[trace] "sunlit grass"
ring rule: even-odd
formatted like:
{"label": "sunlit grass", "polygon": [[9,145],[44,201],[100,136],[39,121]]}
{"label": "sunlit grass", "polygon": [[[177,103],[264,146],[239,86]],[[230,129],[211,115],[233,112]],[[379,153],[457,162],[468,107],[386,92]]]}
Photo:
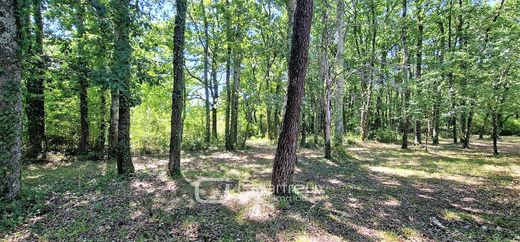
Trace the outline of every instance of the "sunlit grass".
{"label": "sunlit grass", "polygon": [[[515,153],[493,156],[485,149],[462,150],[459,146],[443,144],[426,152],[419,146],[403,152],[397,144],[383,144],[371,141],[334,148],[334,160],[325,160],[321,149],[301,149],[298,157],[299,161],[295,174],[295,183],[324,189],[313,193],[298,193],[299,202],[276,199],[268,190],[252,192],[253,188],[269,188],[275,147],[261,139],[248,141],[249,149],[230,152],[220,150],[185,152],[182,159],[183,177],[179,181],[166,176],[167,158],[138,157],[134,160],[137,172],[132,178],[117,177],[115,161],[55,161],[47,164],[29,165],[23,171],[23,200],[10,204],[0,203],[0,210],[6,211],[1,220],[0,232],[15,231],[9,235],[15,236],[23,223],[29,224],[30,232],[24,231],[18,238],[34,232],[41,240],[75,240],[79,238],[98,238],[96,229],[103,228],[102,232],[112,231],[114,238],[125,238],[128,232],[147,227],[135,227],[161,224],[161,228],[175,227],[177,235],[186,238],[210,238],[216,233],[222,241],[233,241],[237,236],[254,240],[311,241],[340,241],[346,238],[392,241],[419,241],[430,238],[427,230],[418,223],[417,213],[430,213],[427,218],[433,216],[451,231],[457,230],[463,240],[502,240],[514,238],[515,228],[520,228],[520,220],[496,205],[514,208],[515,201],[504,201],[504,193],[519,193],[520,160]],[[234,184],[216,209],[199,205],[193,198],[193,186],[200,177],[213,178],[224,178]],[[219,197],[221,183],[201,187],[204,195]],[[145,240],[153,238],[153,233],[144,232],[132,238]],[[60,222],[60,213],[71,217],[69,222]],[[462,197],[457,197],[466,187],[474,189]],[[119,223],[129,224],[120,228],[106,225]],[[401,227],[385,227],[384,220]],[[439,207],[427,207],[431,202],[441,202]],[[515,143],[507,138],[510,151]],[[214,225],[223,225],[227,228],[212,229]],[[423,223],[431,230],[431,225],[429,220]],[[481,230],[483,223],[491,232]]]}

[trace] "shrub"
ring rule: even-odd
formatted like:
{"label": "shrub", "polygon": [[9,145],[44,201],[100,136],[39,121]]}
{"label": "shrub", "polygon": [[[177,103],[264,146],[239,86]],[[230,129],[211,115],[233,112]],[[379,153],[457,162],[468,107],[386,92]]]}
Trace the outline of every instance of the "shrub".
{"label": "shrub", "polygon": [[501,132],[502,135],[520,135],[520,119],[516,119],[510,118],[504,124],[503,128]]}
{"label": "shrub", "polygon": [[390,143],[397,142],[398,140],[398,134],[396,131],[383,129],[380,129],[372,132],[370,132],[369,137],[371,139],[373,139],[379,142],[386,143]]}

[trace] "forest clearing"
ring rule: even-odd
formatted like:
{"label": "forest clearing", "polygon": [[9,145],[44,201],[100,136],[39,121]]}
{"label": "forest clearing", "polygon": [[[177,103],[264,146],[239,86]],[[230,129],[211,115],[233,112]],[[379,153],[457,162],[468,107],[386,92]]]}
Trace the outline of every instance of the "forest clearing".
{"label": "forest clearing", "polygon": [[520,13],[520,0],[54,0],[0,0],[0,241],[386,241],[520,241]]}
{"label": "forest clearing", "polygon": [[[13,206],[30,206],[26,214],[15,214],[2,218],[2,226],[15,222],[0,232],[0,237],[8,241],[29,240],[140,240],[205,241],[341,241],[346,240],[383,241],[466,241],[470,240],[489,241],[519,240],[520,226],[520,138],[504,140],[507,149],[498,158],[490,154],[492,148],[489,140],[477,141],[476,148],[464,151],[445,140],[427,153],[418,147],[403,152],[398,145],[373,142],[354,145],[346,150],[349,156],[335,157],[332,162],[323,158],[316,149],[301,149],[295,177],[295,184],[322,186],[322,191],[298,194],[299,199],[287,202],[277,199],[268,192],[255,192],[251,189],[232,190],[216,204],[206,204],[195,202],[194,187],[198,177],[226,178],[234,181],[260,185],[269,183],[275,148],[264,140],[254,141],[249,149],[233,152],[214,150],[209,151],[187,152],[181,162],[185,170],[183,179],[172,180],[166,175],[167,157],[135,157],[136,174],[127,180],[118,178],[114,162],[70,161],[58,159],[52,163],[32,165],[24,171],[23,182],[27,187],[27,197]],[[218,184],[209,184],[202,189],[223,191]]]}

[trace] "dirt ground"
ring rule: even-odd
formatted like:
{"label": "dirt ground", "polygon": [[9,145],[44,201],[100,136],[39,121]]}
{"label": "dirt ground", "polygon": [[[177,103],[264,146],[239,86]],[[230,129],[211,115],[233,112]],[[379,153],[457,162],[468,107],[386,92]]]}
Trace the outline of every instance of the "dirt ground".
{"label": "dirt ground", "polygon": [[[64,162],[58,158],[49,164],[31,165],[24,170],[23,177],[25,199],[18,204],[2,206],[3,213],[0,235],[5,241],[44,240],[104,240],[237,241],[512,241],[520,241],[520,137],[505,137],[500,144],[501,155],[493,157],[490,140],[475,140],[471,149],[465,150],[445,140],[438,146],[425,151],[423,146],[402,152],[397,144],[357,143],[336,150],[333,161],[323,159],[320,149],[304,148],[298,152],[299,162],[293,179],[302,189],[293,196],[285,199],[273,197],[268,190],[275,148],[266,141],[252,141],[248,150],[232,152],[217,150],[185,153],[182,161],[183,177],[173,179],[166,176],[167,157],[135,157],[136,174],[128,179],[117,177],[114,162],[98,161],[84,161]],[[212,178],[215,180],[202,182],[201,178]],[[205,201],[199,202],[197,196]]]}

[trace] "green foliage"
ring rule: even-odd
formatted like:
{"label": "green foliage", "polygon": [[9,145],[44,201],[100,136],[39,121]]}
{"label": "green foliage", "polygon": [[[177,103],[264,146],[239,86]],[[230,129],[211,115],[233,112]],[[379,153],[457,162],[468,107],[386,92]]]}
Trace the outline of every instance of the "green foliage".
{"label": "green foliage", "polygon": [[503,136],[504,135],[513,135],[520,136],[520,119],[516,119],[510,118],[505,122],[501,132]]}
{"label": "green foliage", "polygon": [[379,142],[386,143],[394,143],[398,141],[399,139],[399,135],[396,131],[392,130],[384,129],[378,129],[380,130],[372,131],[369,134],[369,138],[372,139],[373,139]]}
{"label": "green foliage", "polygon": [[0,233],[4,233],[6,231],[22,224],[25,222],[26,217],[31,216],[38,215],[45,212],[46,209],[48,209],[45,203],[45,197],[46,191],[36,190],[38,189],[27,188],[25,185],[22,189],[19,199],[12,201],[6,201],[0,200]]}

